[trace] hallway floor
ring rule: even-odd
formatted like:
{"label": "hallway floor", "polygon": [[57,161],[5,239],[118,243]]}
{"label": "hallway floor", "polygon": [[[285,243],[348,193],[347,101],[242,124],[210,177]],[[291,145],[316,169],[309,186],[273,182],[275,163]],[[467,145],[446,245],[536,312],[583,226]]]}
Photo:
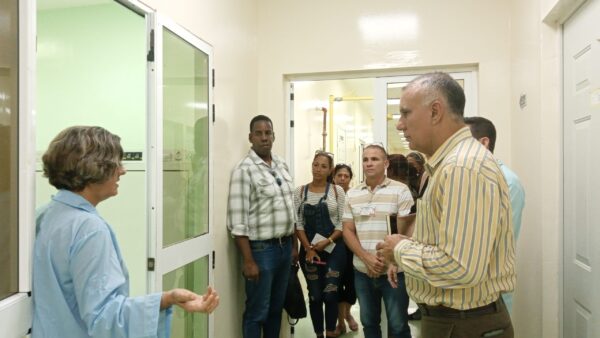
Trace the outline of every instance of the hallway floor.
{"label": "hallway floor", "polygon": [[[295,331],[294,338],[307,338],[316,337],[313,331],[310,314],[305,318],[301,319],[295,327]],[[355,332],[349,331],[344,334],[339,336],[340,337],[364,338],[359,318],[360,318],[359,310],[360,308],[358,302],[350,309],[352,314],[359,324],[359,330]],[[413,338],[418,338],[420,335],[420,321],[409,321],[412,335]],[[382,308],[382,324],[383,336],[387,337],[386,321],[385,316],[385,312]],[[409,313],[415,312],[417,305],[411,301],[409,307]]]}

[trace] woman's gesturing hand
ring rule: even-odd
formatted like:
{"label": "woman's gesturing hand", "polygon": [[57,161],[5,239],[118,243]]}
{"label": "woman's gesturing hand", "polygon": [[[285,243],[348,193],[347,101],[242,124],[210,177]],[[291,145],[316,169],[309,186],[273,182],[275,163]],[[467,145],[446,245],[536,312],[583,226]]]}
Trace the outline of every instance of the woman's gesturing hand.
{"label": "woman's gesturing hand", "polygon": [[213,288],[209,286],[205,295],[199,295],[191,291],[184,289],[174,289],[166,292],[161,300],[161,308],[165,308],[171,305],[177,305],[188,312],[195,312],[212,313],[219,303],[219,297],[217,293]]}

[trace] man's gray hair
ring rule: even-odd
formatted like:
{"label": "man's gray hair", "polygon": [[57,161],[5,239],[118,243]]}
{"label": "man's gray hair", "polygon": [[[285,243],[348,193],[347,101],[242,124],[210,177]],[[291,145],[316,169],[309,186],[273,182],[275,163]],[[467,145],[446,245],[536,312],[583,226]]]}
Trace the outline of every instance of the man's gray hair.
{"label": "man's gray hair", "polygon": [[441,72],[434,72],[421,75],[413,80],[406,86],[405,90],[416,88],[422,89],[426,92],[424,94],[423,92],[424,104],[429,104],[441,94],[446,102],[450,111],[454,114],[462,118],[464,116],[465,98],[464,91],[457,81],[452,78],[449,74]]}

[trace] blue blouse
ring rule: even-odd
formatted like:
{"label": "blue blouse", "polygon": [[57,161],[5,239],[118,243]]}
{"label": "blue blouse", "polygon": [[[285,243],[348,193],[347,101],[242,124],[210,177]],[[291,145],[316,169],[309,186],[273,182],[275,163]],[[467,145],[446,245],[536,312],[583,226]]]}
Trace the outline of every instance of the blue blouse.
{"label": "blue blouse", "polygon": [[81,196],[66,190],[60,190],[52,199],[50,203],[38,211],[36,222],[36,234],[33,263],[33,317],[32,338],[93,337],[169,337],[170,333],[171,307],[164,311],[160,311],[161,292],[139,297],[129,297],[129,282],[128,271],[123,260],[115,235],[109,224],[100,217],[94,206]]}

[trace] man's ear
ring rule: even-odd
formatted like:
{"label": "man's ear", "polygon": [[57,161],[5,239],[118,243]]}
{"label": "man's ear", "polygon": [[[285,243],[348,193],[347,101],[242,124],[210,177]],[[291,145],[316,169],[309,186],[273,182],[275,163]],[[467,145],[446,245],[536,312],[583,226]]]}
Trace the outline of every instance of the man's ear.
{"label": "man's ear", "polygon": [[273,131],[272,136],[273,142],[275,139],[275,134]]}
{"label": "man's ear", "polygon": [[251,131],[248,135],[248,139],[251,144],[252,142],[252,133]]}
{"label": "man's ear", "polygon": [[483,137],[478,140],[481,144],[485,146],[486,149],[490,149],[489,148],[490,139],[487,137]]}
{"label": "man's ear", "polygon": [[441,102],[437,99],[436,99],[430,104],[431,114],[431,121],[432,125],[437,124],[441,121],[443,113]]}

